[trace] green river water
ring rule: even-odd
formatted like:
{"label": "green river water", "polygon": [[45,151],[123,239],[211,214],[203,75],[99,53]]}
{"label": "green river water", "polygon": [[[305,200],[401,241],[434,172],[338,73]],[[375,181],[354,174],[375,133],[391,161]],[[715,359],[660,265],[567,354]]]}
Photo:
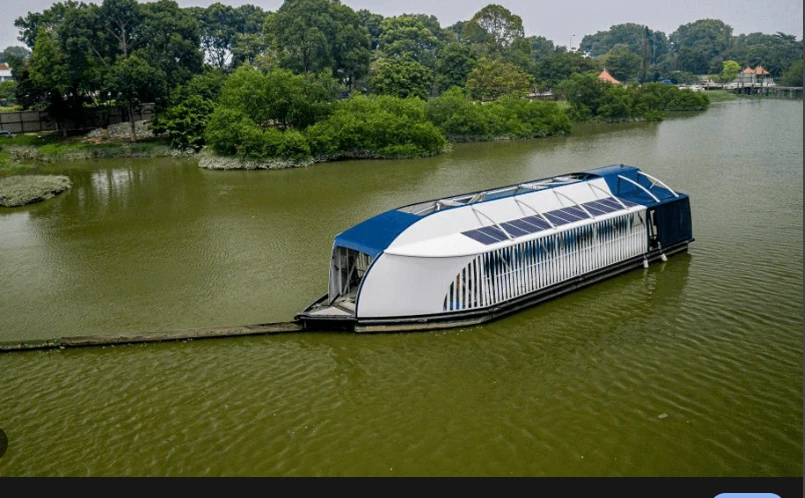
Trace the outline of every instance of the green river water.
{"label": "green river water", "polygon": [[803,101],[739,100],[657,123],[576,126],[571,136],[525,141],[456,145],[452,152],[422,160],[338,162],[284,171],[205,171],[189,160],[135,159],[66,163],[42,169],[67,174],[75,185],[67,193],[43,203],[0,212],[0,341],[76,335],[103,335],[284,321],[326,291],[329,254],[335,234],[374,214],[411,202],[619,163],[637,166],[691,197],[695,241],[688,252],[489,324],[445,331],[393,334],[309,333],[158,344],[0,354],[0,426],[9,438],[8,452],[0,458],[0,476],[348,476],[352,475],[591,476],[803,476]]}

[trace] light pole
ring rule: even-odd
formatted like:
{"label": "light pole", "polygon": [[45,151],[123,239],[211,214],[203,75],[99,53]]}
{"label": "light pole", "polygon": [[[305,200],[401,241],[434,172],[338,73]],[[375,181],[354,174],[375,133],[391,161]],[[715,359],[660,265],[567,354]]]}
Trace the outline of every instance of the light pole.
{"label": "light pole", "polygon": [[570,39],[570,43],[568,51],[571,52],[572,50],[572,45],[573,37],[576,35],[572,34]]}

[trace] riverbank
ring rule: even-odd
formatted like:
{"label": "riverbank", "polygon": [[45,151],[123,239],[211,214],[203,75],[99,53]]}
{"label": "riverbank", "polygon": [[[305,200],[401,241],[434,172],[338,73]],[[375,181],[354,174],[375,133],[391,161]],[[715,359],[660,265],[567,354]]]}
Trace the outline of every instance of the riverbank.
{"label": "riverbank", "polygon": [[103,134],[96,131],[86,135],[63,137],[58,133],[18,134],[12,138],[0,137],[0,178],[19,174],[30,170],[40,163],[54,163],[65,161],[88,160],[92,159],[133,157],[137,158],[160,157],[189,157],[194,155],[194,151],[183,151],[173,147],[167,139],[153,136],[141,138],[134,142],[125,137]]}
{"label": "riverbank", "polygon": [[706,94],[711,102],[717,102],[732,101],[738,98],[735,93],[724,90],[710,90],[706,92]]}
{"label": "riverbank", "polygon": [[43,201],[51,198],[71,188],[72,184],[68,177],[59,175],[19,175],[14,177],[0,178],[0,207],[17,207]]}

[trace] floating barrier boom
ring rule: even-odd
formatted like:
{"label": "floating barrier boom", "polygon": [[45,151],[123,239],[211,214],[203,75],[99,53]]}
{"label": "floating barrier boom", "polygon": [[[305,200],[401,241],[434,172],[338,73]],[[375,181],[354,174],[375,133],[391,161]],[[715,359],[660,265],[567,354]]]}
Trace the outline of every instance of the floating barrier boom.
{"label": "floating barrier boom", "polygon": [[6,352],[74,348],[99,346],[133,344],[230,337],[235,337],[299,332],[304,330],[303,324],[296,321],[230,327],[199,329],[190,329],[167,331],[151,334],[124,336],[82,336],[0,342],[0,353]]}

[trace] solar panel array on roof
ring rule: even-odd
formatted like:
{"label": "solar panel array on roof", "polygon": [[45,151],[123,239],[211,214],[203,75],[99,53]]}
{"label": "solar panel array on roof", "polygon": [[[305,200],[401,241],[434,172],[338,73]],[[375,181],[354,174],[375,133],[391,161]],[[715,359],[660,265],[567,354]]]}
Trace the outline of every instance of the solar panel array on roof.
{"label": "solar panel array on roof", "polygon": [[[584,219],[591,218],[585,211],[576,206],[572,206],[543,213],[544,217],[535,215],[500,223],[500,226],[515,238],[550,229],[550,225],[545,219],[549,220],[556,227]],[[509,239],[500,228],[494,226],[488,226],[482,228],[461,232],[464,235],[485,245],[489,245]],[[622,205],[613,196],[580,204],[593,216],[597,216],[624,209]],[[628,208],[638,204],[626,200],[620,199]]]}

